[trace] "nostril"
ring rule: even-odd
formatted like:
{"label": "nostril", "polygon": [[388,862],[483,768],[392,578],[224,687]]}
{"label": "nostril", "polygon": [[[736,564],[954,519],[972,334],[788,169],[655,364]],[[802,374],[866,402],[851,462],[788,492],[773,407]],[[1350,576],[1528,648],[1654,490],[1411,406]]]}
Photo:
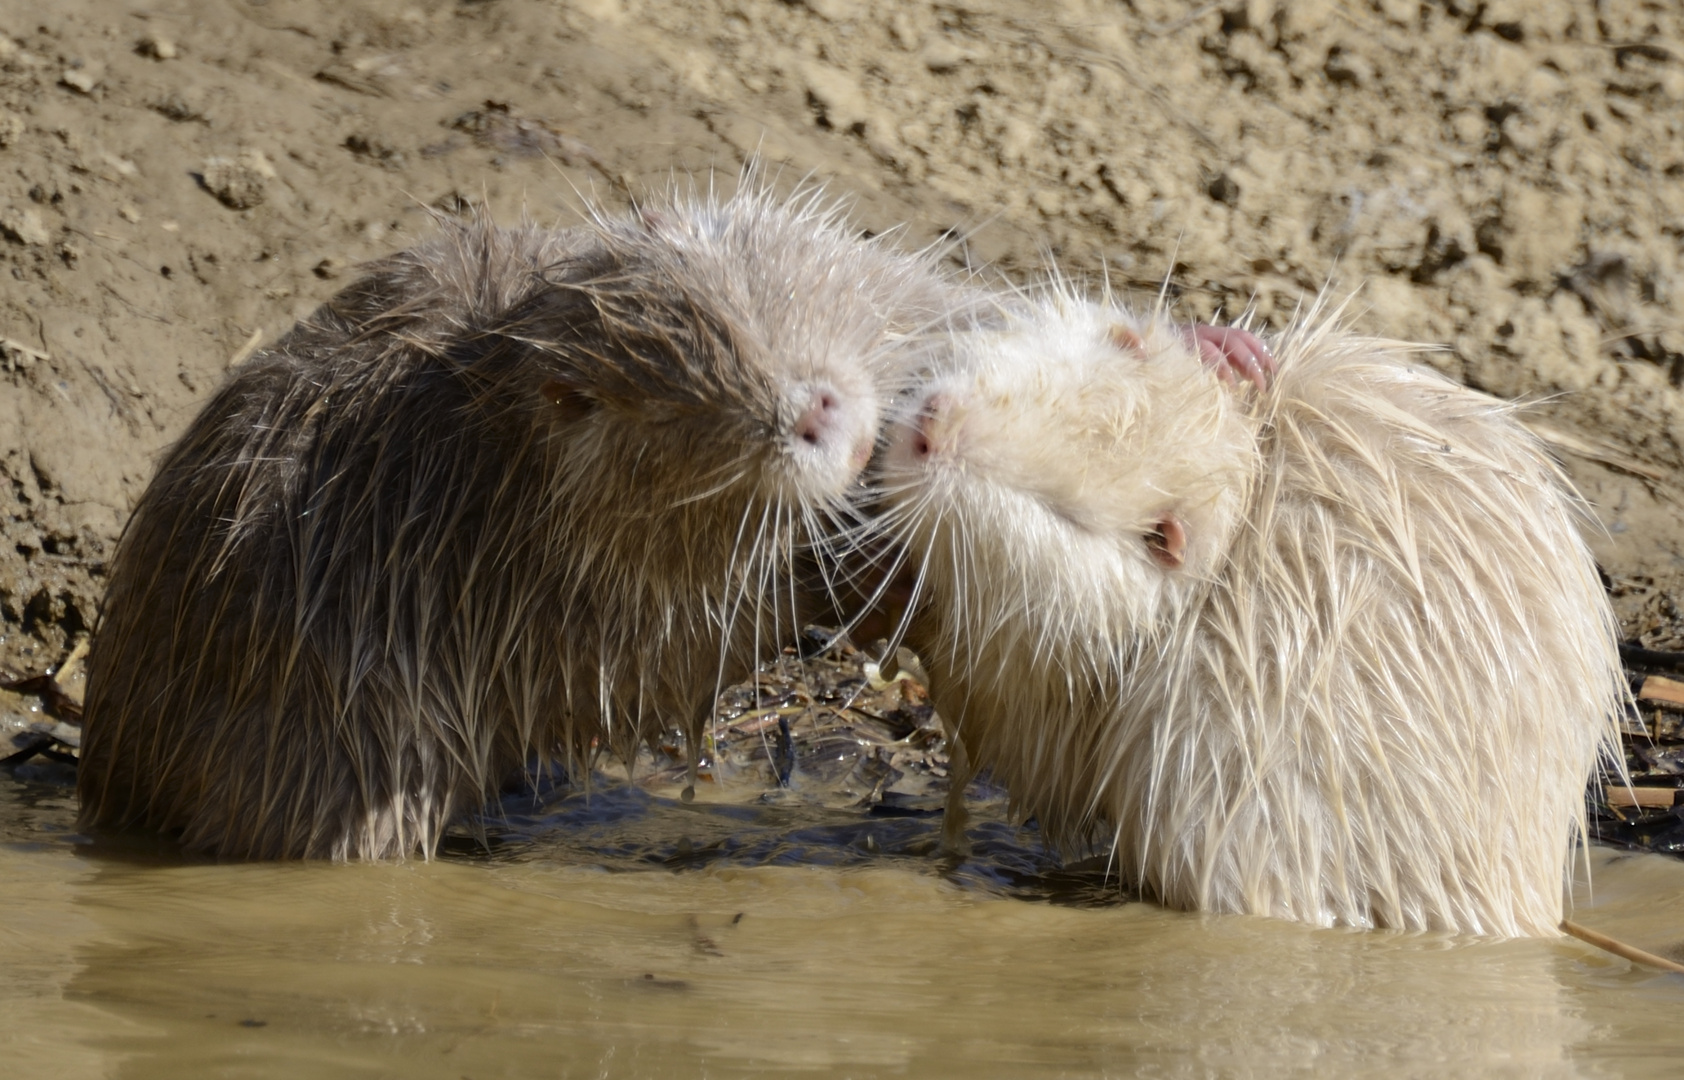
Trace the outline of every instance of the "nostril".
{"label": "nostril", "polygon": [[845,424],[845,419],[842,413],[842,399],[834,390],[814,388],[803,411],[796,420],[791,430],[794,437],[811,447],[819,447],[837,435]]}
{"label": "nostril", "polygon": [[948,439],[948,418],[951,402],[945,394],[937,393],[927,397],[911,425],[912,430],[908,445],[914,458],[921,461],[932,457],[944,440]]}

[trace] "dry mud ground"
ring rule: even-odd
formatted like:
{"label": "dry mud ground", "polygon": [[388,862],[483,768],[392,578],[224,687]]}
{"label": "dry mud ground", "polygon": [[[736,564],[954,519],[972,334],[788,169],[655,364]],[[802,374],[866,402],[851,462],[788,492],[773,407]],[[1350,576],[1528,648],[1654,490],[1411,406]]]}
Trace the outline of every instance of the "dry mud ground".
{"label": "dry mud ground", "polygon": [[1448,346],[1431,362],[1495,395],[1545,401],[1538,414],[1607,528],[1595,547],[1620,588],[1627,630],[1670,645],[1684,536],[1684,9],[1674,0],[1230,0],[1221,4],[1174,0],[478,0],[0,0],[0,672],[42,671],[95,619],[105,560],[157,457],[255,333],[269,341],[340,285],[354,263],[406,245],[429,229],[428,207],[454,214],[483,199],[499,219],[575,220],[582,191],[613,207],[674,175],[719,170],[728,180],[752,151],[853,198],[859,225],[878,232],[904,222],[911,245],[958,229],[971,255],[1024,278],[1046,264],[1151,290],[1167,276],[1189,317],[1254,308],[1275,326],[1325,286],[1355,294],[1358,326]]}

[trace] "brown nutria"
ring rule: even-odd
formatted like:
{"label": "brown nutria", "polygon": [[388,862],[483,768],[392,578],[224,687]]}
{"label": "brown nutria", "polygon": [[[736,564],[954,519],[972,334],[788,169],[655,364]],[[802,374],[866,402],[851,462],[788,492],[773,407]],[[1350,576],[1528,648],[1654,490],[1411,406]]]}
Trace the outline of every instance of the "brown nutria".
{"label": "brown nutria", "polygon": [[932,261],[862,239],[817,195],[781,201],[748,184],[728,201],[678,193],[660,205],[563,231],[447,224],[438,238],[379,262],[276,344],[238,368],[164,457],[119,543],[90,673],[79,784],[84,828],[177,831],[186,847],[223,856],[373,858],[432,852],[452,817],[477,807],[533,755],[587,760],[597,745],[625,753],[656,731],[686,726],[693,747],[712,695],[802,620],[793,564],[856,483],[878,433],[889,356],[958,306]]}
{"label": "brown nutria", "polygon": [[1575,836],[1583,837],[1585,785],[1612,744],[1623,692],[1612,613],[1578,526],[1587,519],[1560,471],[1506,405],[1410,362],[1411,346],[1356,336],[1322,319],[1303,319],[1278,340],[1279,374],[1261,394],[1226,393],[1197,361],[1184,335],[1055,290],[1005,330],[965,331],[893,428],[881,472],[893,507],[884,518],[917,552],[928,601],[913,616],[910,640],[931,670],[937,702],[969,751],[1066,852],[1107,847],[1124,877],[1170,906],[1348,925],[1509,935],[1558,933]]}

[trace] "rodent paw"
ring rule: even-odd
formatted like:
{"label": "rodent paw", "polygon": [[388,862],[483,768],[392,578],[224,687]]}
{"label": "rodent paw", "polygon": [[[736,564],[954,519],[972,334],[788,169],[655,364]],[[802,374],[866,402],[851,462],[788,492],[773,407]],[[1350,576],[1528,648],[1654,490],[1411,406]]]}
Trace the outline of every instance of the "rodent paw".
{"label": "rodent paw", "polygon": [[1214,371],[1223,382],[1232,384],[1237,378],[1248,380],[1261,391],[1266,390],[1270,378],[1277,370],[1275,358],[1260,338],[1246,330],[1195,323],[1183,329],[1188,342],[1198,351],[1201,360]]}

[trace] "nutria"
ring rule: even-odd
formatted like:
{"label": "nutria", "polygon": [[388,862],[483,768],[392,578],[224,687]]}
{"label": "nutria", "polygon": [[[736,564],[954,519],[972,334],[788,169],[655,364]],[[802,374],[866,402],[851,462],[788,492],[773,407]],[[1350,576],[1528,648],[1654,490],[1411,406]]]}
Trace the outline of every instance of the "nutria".
{"label": "nutria", "polygon": [[186,848],[234,858],[376,858],[433,852],[452,817],[475,808],[534,757],[586,762],[604,746],[625,754],[658,730],[687,728],[692,749],[716,688],[743,674],[803,619],[793,563],[850,491],[870,454],[886,399],[878,377],[894,351],[961,306],[931,262],[861,238],[818,196],[781,201],[748,184],[728,201],[688,194],[563,231],[443,223],[437,238],[379,262],[270,348],[238,367],[162,460],[119,542],[89,678],[79,789],[83,827],[177,832]]}
{"label": "nutria", "polygon": [[1316,924],[1513,935],[1558,933],[1574,838],[1583,838],[1585,785],[1612,745],[1623,692],[1613,616],[1579,527],[1588,519],[1561,472],[1506,404],[1454,383],[1410,359],[1414,347],[1350,334],[1327,319],[1303,319],[1277,340],[1278,374],[1262,393],[1224,391],[1181,334],[1056,290],[1003,331],[966,331],[894,425],[881,472],[892,506],[884,521],[913,547],[928,596],[911,619],[910,644],[925,657],[939,706],[968,748],[1062,852],[1108,851],[1125,879],[1171,907],[1286,917]]}

